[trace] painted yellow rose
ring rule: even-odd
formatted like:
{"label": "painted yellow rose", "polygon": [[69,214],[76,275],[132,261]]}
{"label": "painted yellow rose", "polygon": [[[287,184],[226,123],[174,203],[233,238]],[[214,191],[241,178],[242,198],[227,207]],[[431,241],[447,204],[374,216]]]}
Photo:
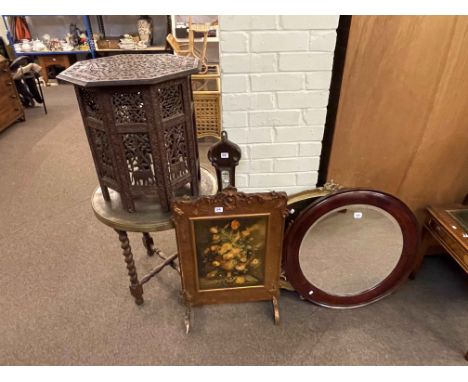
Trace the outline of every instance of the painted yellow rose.
{"label": "painted yellow rose", "polygon": [[212,264],[214,267],[218,267],[222,264],[218,261],[213,261]]}
{"label": "painted yellow rose", "polygon": [[223,255],[223,260],[230,260],[234,258],[234,255],[232,251],[231,251],[229,252],[228,252],[224,254]]}
{"label": "painted yellow rose", "polygon": [[214,226],[210,228],[209,231],[214,234],[217,234],[218,232],[218,231],[217,227]]}
{"label": "painted yellow rose", "polygon": [[245,281],[245,277],[241,276],[237,276],[235,280],[235,283],[239,285],[240,285],[244,284],[246,280]]}
{"label": "painted yellow rose", "polygon": [[222,264],[222,268],[227,271],[230,271],[234,269],[236,264],[237,263],[233,260],[228,260]]}
{"label": "painted yellow rose", "polygon": [[245,270],[246,265],[244,264],[239,264],[235,266],[235,268],[237,271],[241,271]]}
{"label": "painted yellow rose", "polygon": [[259,259],[256,258],[252,260],[251,263],[252,266],[258,266],[260,263]]}
{"label": "painted yellow rose", "polygon": [[224,243],[221,247],[219,251],[222,255],[223,254],[231,250],[232,250],[232,244],[230,243]]}

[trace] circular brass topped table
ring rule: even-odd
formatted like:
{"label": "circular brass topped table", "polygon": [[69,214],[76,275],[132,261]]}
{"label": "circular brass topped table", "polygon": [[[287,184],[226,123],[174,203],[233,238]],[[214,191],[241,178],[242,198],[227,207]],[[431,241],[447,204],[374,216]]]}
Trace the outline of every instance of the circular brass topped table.
{"label": "circular brass topped table", "polygon": [[[136,212],[129,213],[123,206],[118,192],[109,189],[110,200],[106,201],[103,197],[101,188],[97,187],[93,194],[91,202],[94,213],[97,219],[106,225],[112,228],[118,233],[122,248],[130,279],[130,293],[135,298],[135,302],[138,306],[143,303],[143,286],[147,281],[158,273],[165,267],[169,265],[178,271],[180,270],[175,262],[178,256],[177,252],[167,258],[160,249],[154,247],[154,241],[148,232],[155,232],[173,229],[172,214],[169,212],[164,212],[159,204],[155,200],[143,199],[136,201]],[[149,256],[156,254],[164,261],[139,281],[127,232],[139,232],[144,234],[142,240]],[[201,168],[200,195],[210,195],[216,193],[216,179],[206,168]]]}

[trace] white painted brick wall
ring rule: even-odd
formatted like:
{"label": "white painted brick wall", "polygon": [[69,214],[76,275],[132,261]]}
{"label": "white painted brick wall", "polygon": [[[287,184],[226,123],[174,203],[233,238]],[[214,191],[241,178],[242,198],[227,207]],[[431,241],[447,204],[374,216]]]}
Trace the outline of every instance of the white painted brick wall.
{"label": "white painted brick wall", "polygon": [[297,32],[293,31],[279,31],[257,32],[251,32],[251,51],[256,52],[267,52],[300,51],[308,50],[309,40],[309,33],[306,31]]}
{"label": "white painted brick wall", "polygon": [[293,92],[280,92],[277,94],[278,102],[278,107],[281,109],[306,108],[311,107],[317,108],[326,107],[328,103],[328,91],[297,91]]}
{"label": "white painted brick wall", "polygon": [[236,183],[239,189],[251,192],[274,190],[295,193],[316,186],[328,100],[338,20],[339,16],[220,16],[220,60],[222,75],[223,128],[229,133],[229,137],[242,148],[242,160],[236,171]]}
{"label": "white painted brick wall", "polygon": [[249,37],[246,32],[225,32],[221,37],[221,42],[223,45],[223,50],[226,52],[248,52],[248,47]]}
{"label": "white painted brick wall", "polygon": [[338,23],[338,16],[314,16],[310,15],[302,16],[296,16],[280,16],[280,24],[283,29],[299,30],[303,29],[310,30],[316,30],[327,29],[336,30]]}
{"label": "white painted brick wall", "polygon": [[326,70],[332,66],[333,60],[333,53],[311,52],[301,52],[299,53],[296,52],[292,53],[279,53],[279,71],[311,71]]}
{"label": "white painted brick wall", "polygon": [[223,31],[227,31],[231,30],[234,31],[255,30],[272,29],[276,29],[278,21],[276,16],[226,16],[220,16],[222,19],[222,27]]}
{"label": "white painted brick wall", "polygon": [[278,126],[296,125],[300,122],[301,114],[301,110],[271,110],[269,111],[253,111],[249,112],[249,123],[250,127],[265,126],[271,126],[269,127]]}
{"label": "white painted brick wall", "polygon": [[221,86],[223,95],[227,93],[247,93],[249,90],[249,80],[248,76],[242,75],[233,75],[223,74]]}
{"label": "white painted brick wall", "polygon": [[290,90],[299,90],[304,89],[304,74],[300,73],[267,73],[263,74],[255,74],[250,76],[251,83],[251,87],[252,91],[267,91]]}

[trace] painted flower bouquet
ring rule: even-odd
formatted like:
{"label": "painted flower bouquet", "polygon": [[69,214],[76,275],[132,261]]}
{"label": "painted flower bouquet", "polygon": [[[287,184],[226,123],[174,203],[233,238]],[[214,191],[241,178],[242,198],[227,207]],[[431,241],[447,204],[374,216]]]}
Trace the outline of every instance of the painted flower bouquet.
{"label": "painted flower bouquet", "polygon": [[263,273],[261,266],[264,241],[261,234],[264,230],[259,223],[252,224],[243,226],[239,220],[233,219],[222,225],[212,225],[209,229],[211,240],[203,251],[202,263],[204,271],[202,273],[206,279],[218,282],[219,286],[225,287],[240,286],[247,286],[256,285],[262,282]]}

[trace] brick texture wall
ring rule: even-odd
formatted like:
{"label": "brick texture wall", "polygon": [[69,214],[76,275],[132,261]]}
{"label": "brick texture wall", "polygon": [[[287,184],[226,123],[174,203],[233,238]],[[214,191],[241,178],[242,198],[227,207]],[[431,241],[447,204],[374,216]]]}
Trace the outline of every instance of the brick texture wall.
{"label": "brick texture wall", "polygon": [[293,193],[312,188],[316,186],[329,91],[338,20],[338,16],[220,16],[220,60],[222,75],[223,127],[228,133],[230,138],[241,146],[243,157],[237,170],[236,185],[241,190],[254,192],[274,189]]}

